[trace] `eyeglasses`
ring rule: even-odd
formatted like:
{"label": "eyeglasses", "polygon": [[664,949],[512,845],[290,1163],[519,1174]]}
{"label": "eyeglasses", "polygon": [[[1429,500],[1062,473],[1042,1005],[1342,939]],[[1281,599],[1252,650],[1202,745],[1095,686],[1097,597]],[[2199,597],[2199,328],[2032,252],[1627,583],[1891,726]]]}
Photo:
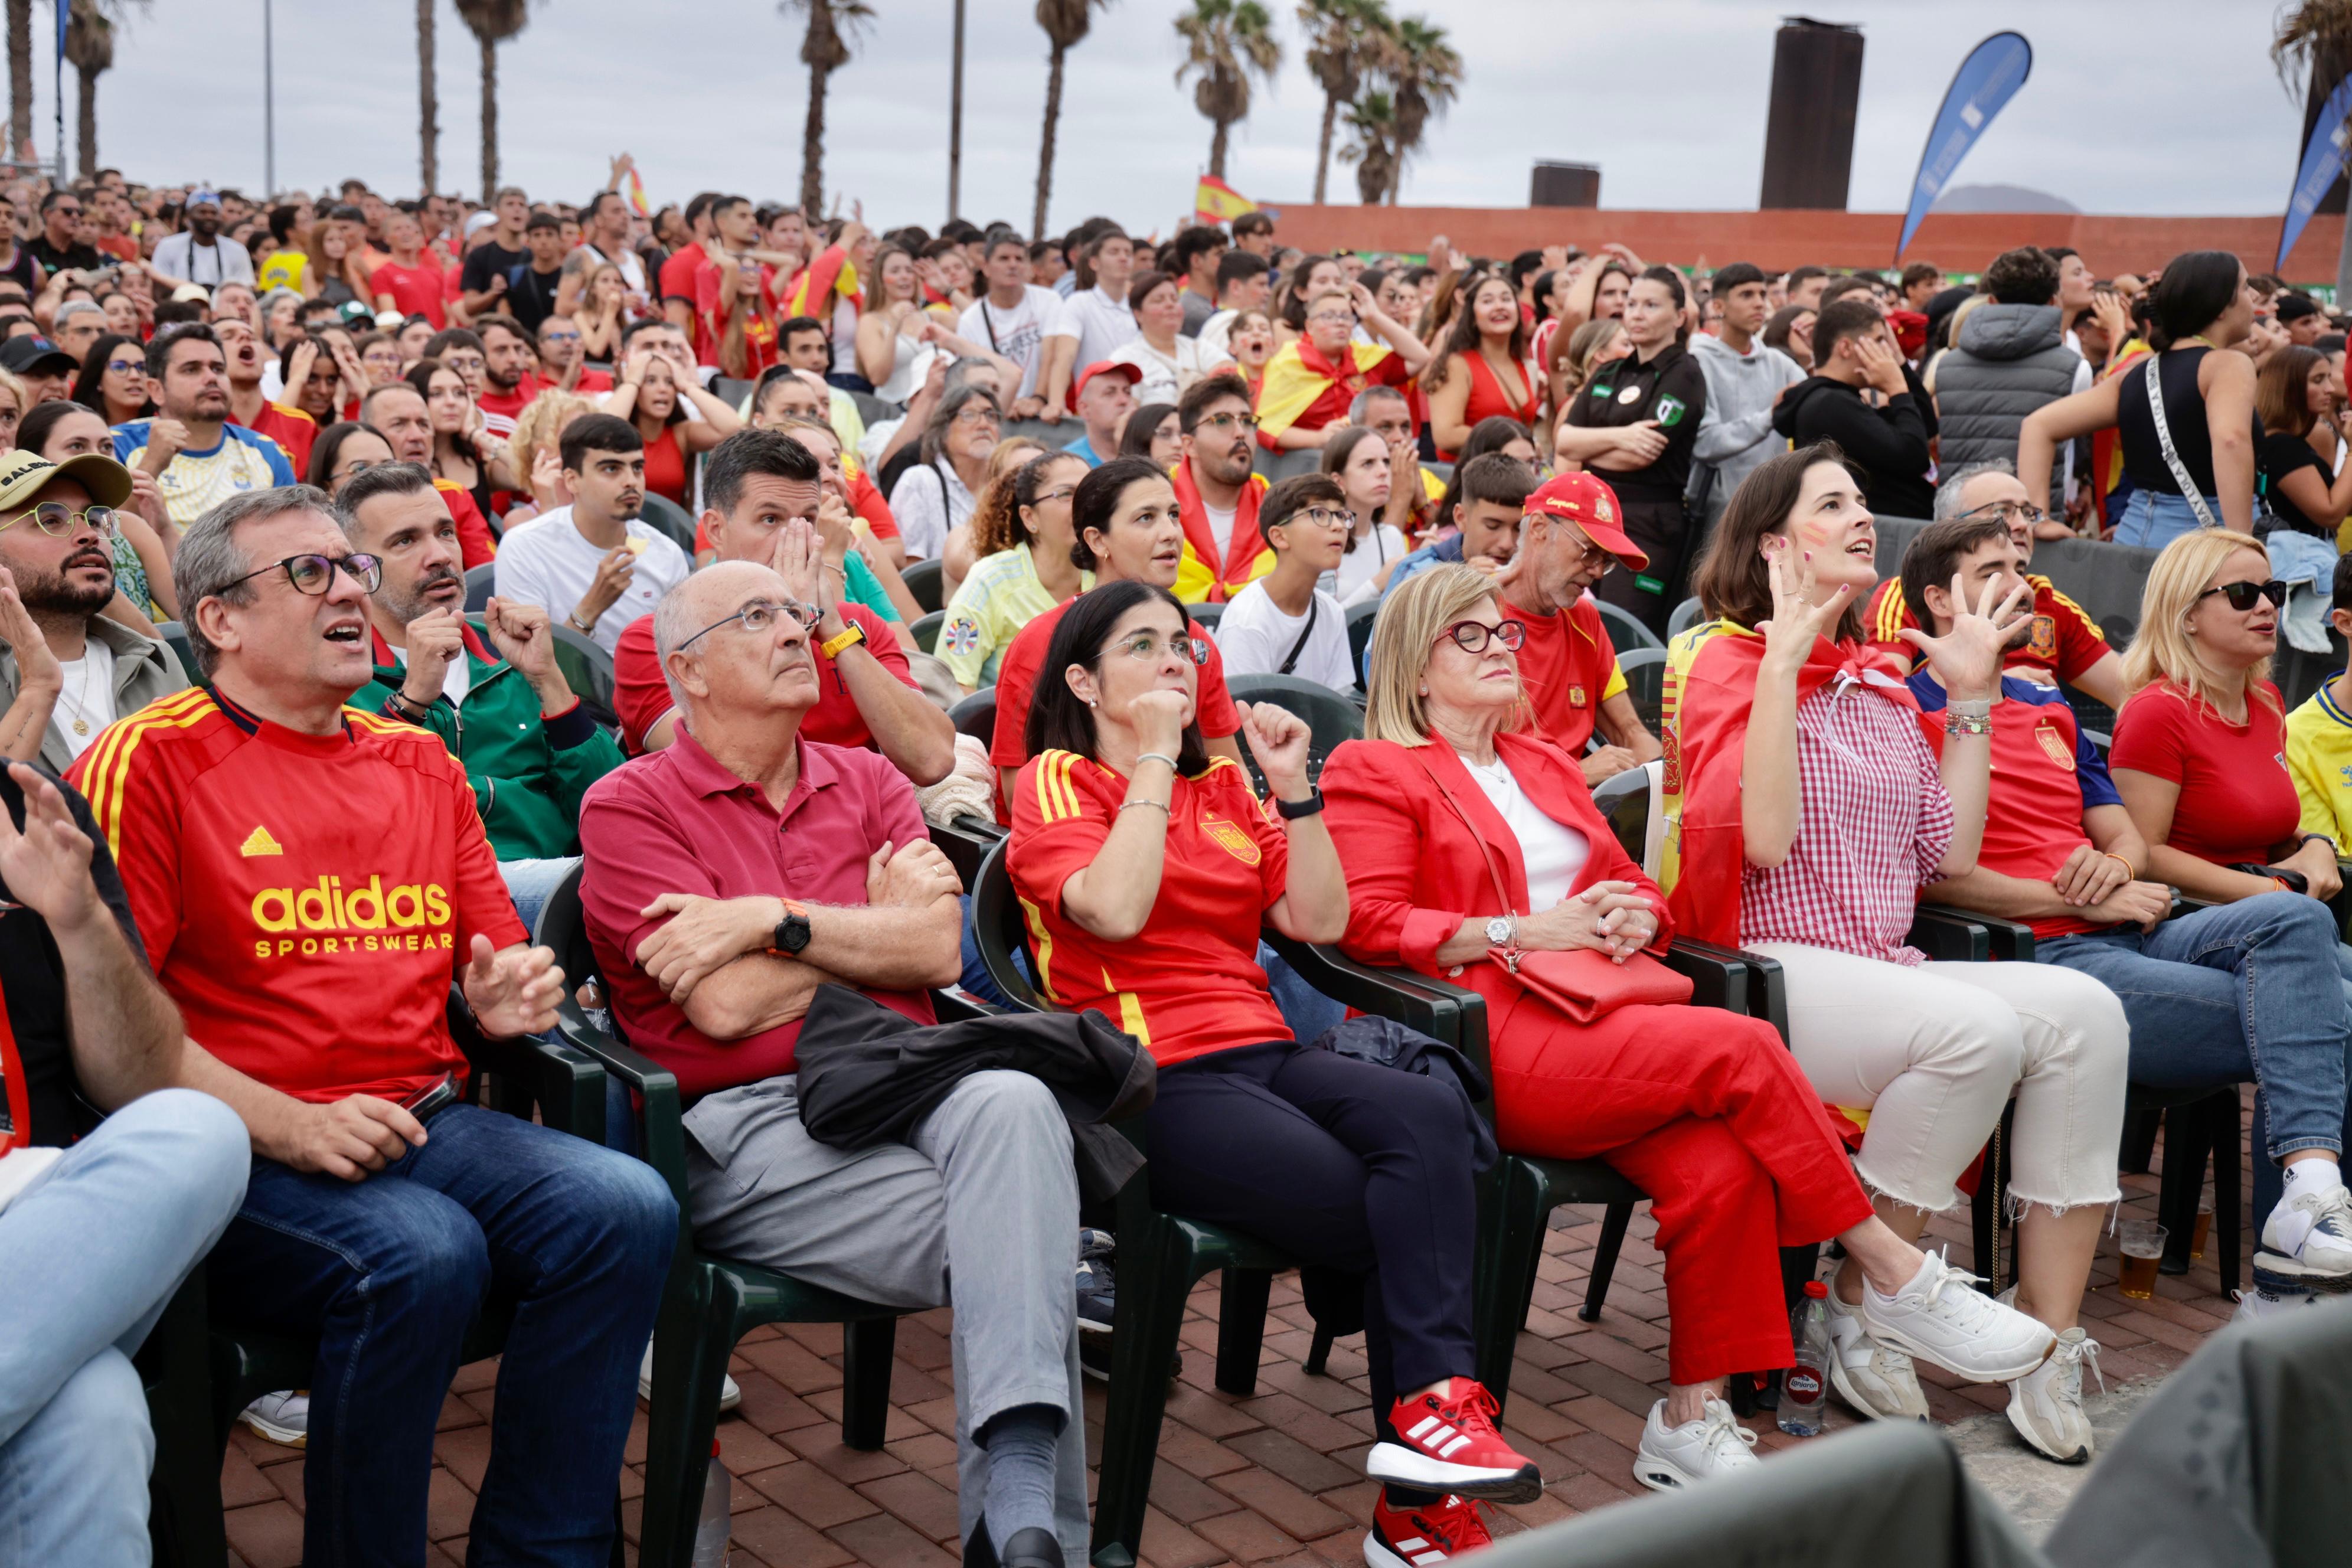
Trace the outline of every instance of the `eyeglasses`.
{"label": "eyeglasses", "polygon": [[1254,415],[1228,413],[1211,416],[1201,420],[1198,427],[1214,432],[1220,435],[1237,431],[1244,434],[1255,434],[1259,427],[1259,422]]}
{"label": "eyeglasses", "polygon": [[85,525],[102,535],[113,535],[117,527],[115,509],[100,505],[92,505],[76,512],[59,502],[50,501],[42,503],[0,525],[1,530],[28,520],[46,534],[54,537]]}
{"label": "eyeglasses", "polygon": [[576,331],[556,331],[541,333],[544,340],[551,342],[576,342],[582,341],[583,334]]}
{"label": "eyeglasses", "polygon": [[1001,426],[1003,417],[997,411],[973,403],[963,407],[953,416],[953,422],[971,426]]}
{"label": "eyeglasses", "polygon": [[1040,505],[1049,502],[1063,502],[1070,500],[1075,495],[1076,486],[1061,486],[1040,494],[1034,504]]}
{"label": "eyeglasses", "polygon": [[315,553],[294,555],[267,565],[223,585],[220,593],[259,576],[281,570],[297,592],[309,595],[324,595],[328,591],[338,568],[370,594],[376,592],[382,584],[382,559],[374,554],[352,553],[339,558]]}
{"label": "eyeglasses", "polygon": [[2198,601],[2218,594],[2223,596],[2231,608],[2242,613],[2253,609],[2259,599],[2266,599],[2275,607],[2284,605],[2289,595],[2289,584],[2284,581],[2273,579],[2263,583],[2238,582],[2210,588],[2198,595]]}
{"label": "eyeglasses", "polygon": [[1961,514],[1959,521],[1974,521],[1998,517],[2005,522],[2021,521],[2030,526],[2038,525],[2049,515],[2040,507],[2029,502],[2002,500],[1985,504]]}
{"label": "eyeglasses", "polygon": [[1352,526],[1354,520],[1351,512],[1320,506],[1308,506],[1297,510],[1267,526],[1277,526],[1302,521],[1327,528]]}
{"label": "eyeglasses", "polygon": [[1149,662],[1157,660],[1172,648],[1181,649],[1194,666],[1205,665],[1210,654],[1206,640],[1188,636],[1166,640],[1150,632],[1138,632],[1118,644],[1118,651],[1136,660]]}
{"label": "eyeglasses", "polygon": [[143,374],[145,368],[145,363],[143,360],[110,360],[104,368],[108,374]]}
{"label": "eyeglasses", "polygon": [[761,600],[748,604],[736,613],[705,626],[677,647],[680,652],[716,629],[738,622],[745,630],[756,636],[763,634],[775,625],[778,616],[788,616],[804,631],[813,628],[823,616],[821,609],[796,600],[787,600],[781,603]]}
{"label": "eyeglasses", "polygon": [[333,476],[339,483],[380,464],[376,459],[351,459],[337,464],[332,470]]}
{"label": "eyeglasses", "polygon": [[1475,655],[1486,651],[1491,640],[1499,642],[1506,650],[1516,652],[1523,646],[1526,631],[1524,622],[1507,619],[1493,626],[1473,620],[1461,621],[1444,628],[1440,638],[1450,637],[1465,651]]}
{"label": "eyeglasses", "polygon": [[1576,567],[1579,571],[1598,562],[1598,577],[1605,577],[1619,565],[1618,557],[1587,537],[1580,543],[1580,556]]}

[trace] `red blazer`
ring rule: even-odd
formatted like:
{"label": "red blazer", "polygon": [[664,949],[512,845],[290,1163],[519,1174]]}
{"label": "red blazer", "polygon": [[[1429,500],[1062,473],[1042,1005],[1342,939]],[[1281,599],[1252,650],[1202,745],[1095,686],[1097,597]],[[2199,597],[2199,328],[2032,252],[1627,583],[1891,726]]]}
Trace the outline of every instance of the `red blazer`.
{"label": "red blazer", "polygon": [[[1489,1037],[1497,1043],[1522,989],[1500,964],[1483,959],[1461,966],[1439,965],[1434,951],[1470,918],[1502,914],[1484,853],[1431,778],[1433,771],[1489,844],[1498,849],[1514,913],[1528,913],[1525,863],[1516,837],[1449,745],[1441,741],[1412,749],[1391,742],[1350,741],[1332,752],[1318,782],[1349,885],[1350,921],[1339,946],[1359,962],[1408,968],[1476,990],[1489,1001]],[[1577,761],[1546,740],[1506,732],[1495,743],[1522,789],[1547,816],[1586,836],[1591,851],[1575,889],[1606,879],[1630,881],[1652,899],[1660,922],[1652,952],[1664,952],[1672,931],[1664,895],[1623,849],[1592,800]]]}

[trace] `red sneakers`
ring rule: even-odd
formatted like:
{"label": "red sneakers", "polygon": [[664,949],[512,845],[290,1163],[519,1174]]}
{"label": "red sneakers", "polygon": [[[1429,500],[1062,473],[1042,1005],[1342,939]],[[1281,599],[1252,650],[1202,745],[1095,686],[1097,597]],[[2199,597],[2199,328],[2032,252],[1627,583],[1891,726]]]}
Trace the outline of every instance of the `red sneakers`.
{"label": "red sneakers", "polygon": [[1483,1386],[1473,1379],[1454,1377],[1442,1390],[1394,1405],[1389,1421],[1399,1441],[1376,1443],[1367,1458],[1367,1471],[1373,1479],[1396,1485],[1503,1502],[1528,1502],[1542,1495],[1543,1482],[1538,1466],[1508,1447],[1493,1424],[1499,1405]]}
{"label": "red sneakers", "polygon": [[1452,1558],[1491,1544],[1491,1536],[1474,1505],[1461,1497],[1449,1495],[1435,1505],[1407,1510],[1391,1509],[1383,1490],[1376,1503],[1371,1529],[1363,1542],[1363,1553],[1368,1568],[1435,1568]]}

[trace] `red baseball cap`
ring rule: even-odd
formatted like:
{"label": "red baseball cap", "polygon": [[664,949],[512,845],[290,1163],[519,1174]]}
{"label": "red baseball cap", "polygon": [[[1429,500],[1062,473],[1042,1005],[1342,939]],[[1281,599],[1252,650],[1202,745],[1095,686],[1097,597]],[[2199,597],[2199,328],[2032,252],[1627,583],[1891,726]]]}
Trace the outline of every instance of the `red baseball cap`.
{"label": "red baseball cap", "polygon": [[1077,398],[1091,380],[1100,374],[1113,373],[1124,374],[1131,386],[1140,382],[1144,375],[1143,368],[1131,360],[1111,359],[1093,363],[1083,369],[1076,377],[1067,395],[1067,405],[1075,412]]}
{"label": "red baseball cap", "polygon": [[1616,557],[1630,570],[1640,571],[1649,564],[1648,557],[1623,531],[1621,504],[1610,487],[1592,473],[1579,470],[1558,474],[1528,495],[1522,515],[1539,513],[1567,519],[1582,530],[1594,542]]}

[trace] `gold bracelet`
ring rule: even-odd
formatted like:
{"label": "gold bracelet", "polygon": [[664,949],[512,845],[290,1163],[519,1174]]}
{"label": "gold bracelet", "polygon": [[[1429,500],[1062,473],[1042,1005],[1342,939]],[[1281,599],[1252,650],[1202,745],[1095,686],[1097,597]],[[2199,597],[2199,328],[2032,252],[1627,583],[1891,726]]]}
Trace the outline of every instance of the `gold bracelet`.
{"label": "gold bracelet", "polygon": [[2100,852],[2104,858],[2115,860],[2125,868],[2128,879],[2137,880],[2139,876],[2138,870],[2124,857],[2109,852]]}

